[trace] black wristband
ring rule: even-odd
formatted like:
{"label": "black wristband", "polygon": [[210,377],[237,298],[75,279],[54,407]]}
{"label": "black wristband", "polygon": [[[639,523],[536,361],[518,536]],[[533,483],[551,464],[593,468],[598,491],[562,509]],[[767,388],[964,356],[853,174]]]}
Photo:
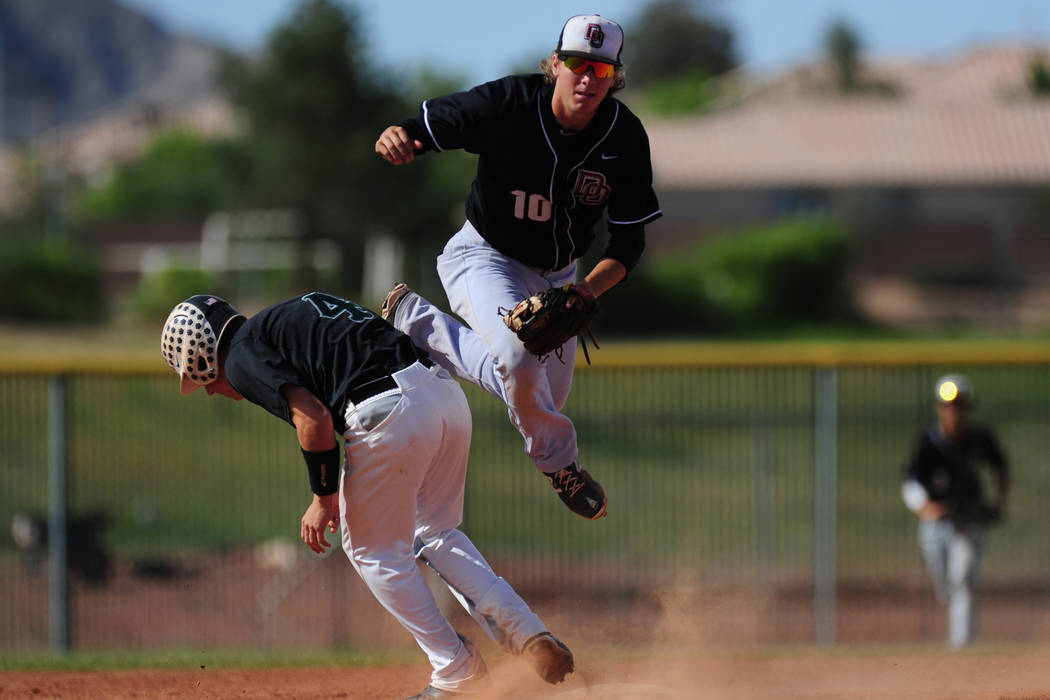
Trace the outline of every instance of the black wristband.
{"label": "black wristband", "polygon": [[338,445],[329,450],[319,451],[313,451],[301,450],[307,466],[311,489],[314,494],[321,495],[331,495],[338,490],[339,480],[340,450]]}

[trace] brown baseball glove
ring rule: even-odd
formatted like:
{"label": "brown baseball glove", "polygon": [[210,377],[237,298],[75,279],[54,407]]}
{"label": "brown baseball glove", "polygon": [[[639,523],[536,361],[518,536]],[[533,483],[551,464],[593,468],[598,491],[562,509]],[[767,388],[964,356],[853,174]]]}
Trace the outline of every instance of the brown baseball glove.
{"label": "brown baseball glove", "polygon": [[589,354],[582,334],[587,333],[595,347],[599,347],[590,333],[589,326],[598,313],[600,308],[596,299],[584,288],[577,285],[568,284],[561,287],[552,287],[522,300],[511,310],[499,309],[506,324],[524,344],[528,351],[543,360],[553,352],[561,362],[563,345],[574,336],[580,336],[586,360],[590,363]]}

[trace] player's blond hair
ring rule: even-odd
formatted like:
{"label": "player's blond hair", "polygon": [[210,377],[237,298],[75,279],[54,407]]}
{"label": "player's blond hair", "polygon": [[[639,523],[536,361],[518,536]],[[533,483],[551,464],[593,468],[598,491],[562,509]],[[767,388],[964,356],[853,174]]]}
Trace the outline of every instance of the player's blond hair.
{"label": "player's blond hair", "polygon": [[[555,84],[555,79],[552,67],[552,60],[553,56],[549,56],[540,61],[540,71],[544,74],[546,82],[550,84]],[[616,70],[613,81],[608,94],[612,94],[624,88],[625,86],[625,69],[621,67]]]}

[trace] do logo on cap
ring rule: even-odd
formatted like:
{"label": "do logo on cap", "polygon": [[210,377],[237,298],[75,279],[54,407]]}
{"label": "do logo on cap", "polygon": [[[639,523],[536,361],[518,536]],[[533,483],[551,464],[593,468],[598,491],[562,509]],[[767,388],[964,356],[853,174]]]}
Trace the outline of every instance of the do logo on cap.
{"label": "do logo on cap", "polygon": [[604,42],[604,33],[598,24],[590,23],[588,26],[586,35],[590,46],[597,49],[601,47]]}

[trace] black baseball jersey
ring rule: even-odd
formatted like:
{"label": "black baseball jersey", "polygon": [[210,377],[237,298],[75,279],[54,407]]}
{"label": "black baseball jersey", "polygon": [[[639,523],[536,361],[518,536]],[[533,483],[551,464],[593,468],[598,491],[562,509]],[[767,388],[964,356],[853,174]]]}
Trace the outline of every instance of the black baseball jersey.
{"label": "black baseball jersey", "polygon": [[509,257],[536,268],[555,271],[585,254],[596,235],[596,226],[606,211],[610,240],[604,255],[620,261],[629,270],[637,263],[644,247],[644,225],[662,216],[652,184],[652,169],[648,137],[639,119],[614,97],[605,97],[588,127],[578,132],[564,130],[555,120],[551,105],[554,89],[541,74],[510,76],[460,92],[422,102],[420,116],[400,122],[409,135],[423,143],[425,150],[463,149],[479,156],[477,171],[466,205],[466,218],[491,245]]}
{"label": "black baseball jersey", "polygon": [[1008,476],[1008,463],[996,437],[990,429],[980,426],[968,426],[959,441],[949,440],[936,426],[923,431],[918,438],[910,463],[905,467],[904,478],[915,480],[923,486],[930,500],[946,503],[948,517],[956,522],[964,523],[976,520],[985,503],[979,469],[988,468],[998,475]]}
{"label": "black baseball jersey", "polygon": [[246,320],[231,340],[224,369],[230,384],[247,399],[291,424],[290,408],[279,390],[286,384],[303,386],[327,406],[332,416],[334,430],[341,433],[345,430],[344,415],[351,390],[411,365],[423,354],[406,335],[395,329],[375,313],[345,299],[319,292],[313,292],[272,305]]}

